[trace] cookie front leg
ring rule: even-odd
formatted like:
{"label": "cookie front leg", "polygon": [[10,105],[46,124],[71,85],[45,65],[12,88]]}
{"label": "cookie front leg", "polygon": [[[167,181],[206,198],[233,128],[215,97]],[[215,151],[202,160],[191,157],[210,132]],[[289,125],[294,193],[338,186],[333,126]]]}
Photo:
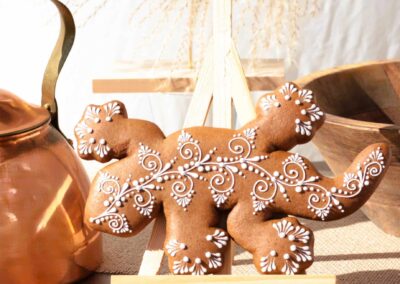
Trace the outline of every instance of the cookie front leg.
{"label": "cookie front leg", "polygon": [[259,272],[263,274],[304,274],[306,269],[313,263],[313,246],[314,242],[312,230],[301,224],[295,217],[285,217],[280,219],[264,220],[265,216],[257,215],[253,215],[252,211],[251,202],[242,202],[237,204],[228,217],[228,231],[236,243],[253,254],[253,262]]}
{"label": "cookie front leg", "polygon": [[221,271],[224,265],[224,255],[229,241],[229,237],[226,231],[220,228],[214,227],[210,227],[204,224],[199,220],[192,220],[189,222],[184,221],[184,227],[175,224],[182,224],[182,220],[168,220],[167,216],[167,235],[164,247],[168,260],[170,271],[174,274],[182,275],[185,274],[199,275],[208,274],[215,274]]}

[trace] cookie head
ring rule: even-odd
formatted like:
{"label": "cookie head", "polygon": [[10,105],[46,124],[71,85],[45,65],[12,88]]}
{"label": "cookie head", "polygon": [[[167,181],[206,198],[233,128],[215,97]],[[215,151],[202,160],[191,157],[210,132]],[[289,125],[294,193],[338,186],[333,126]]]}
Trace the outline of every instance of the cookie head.
{"label": "cookie head", "polygon": [[124,104],[118,101],[112,101],[102,105],[91,105],[87,106],[81,119],[75,128],[75,136],[77,140],[78,147],[78,152],[81,158],[89,160],[94,159],[101,162],[106,162],[117,156],[119,147],[121,149],[118,133],[118,127],[127,117],[127,113]]}
{"label": "cookie head", "polygon": [[306,143],[310,141],[317,130],[323,123],[325,117],[324,114],[315,102],[313,94],[311,90],[301,88],[294,83],[288,82],[280,88],[269,94],[262,96],[259,100],[257,106],[257,115],[265,118],[264,122],[271,131],[267,134],[271,137],[273,145],[282,150],[288,150],[298,144]]}

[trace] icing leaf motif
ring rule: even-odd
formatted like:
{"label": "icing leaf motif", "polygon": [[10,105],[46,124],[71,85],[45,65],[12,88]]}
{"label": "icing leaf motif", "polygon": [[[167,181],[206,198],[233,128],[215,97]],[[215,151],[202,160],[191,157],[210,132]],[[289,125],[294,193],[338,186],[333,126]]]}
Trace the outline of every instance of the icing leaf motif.
{"label": "icing leaf motif", "polygon": [[82,154],[87,155],[92,153],[93,149],[92,150],[93,145],[94,144],[87,140],[81,140],[78,146],[79,153]]}
{"label": "icing leaf motif", "polygon": [[305,89],[303,89],[298,92],[299,99],[302,103],[303,102],[311,103],[313,99],[313,94],[311,90]]}
{"label": "icing leaf motif", "polygon": [[261,98],[261,106],[264,111],[268,111],[272,106],[278,107],[282,106],[281,105],[277,99],[278,98],[274,95],[268,95]]}
{"label": "icing leaf motif", "polygon": [[243,131],[243,132],[246,137],[247,138],[253,140],[255,137],[256,133],[256,129],[254,128],[248,128]]}
{"label": "icing leaf motif", "polygon": [[322,118],[324,114],[319,107],[314,104],[312,104],[311,107],[307,108],[306,111],[307,114],[310,118],[312,122],[314,122]]}
{"label": "icing leaf motif", "polygon": [[205,255],[208,260],[208,265],[210,269],[215,269],[222,266],[222,262],[221,253],[216,253],[206,252]]}
{"label": "icing leaf motif", "polygon": [[108,145],[107,145],[105,140],[104,139],[100,139],[99,142],[100,143],[96,145],[95,150],[96,154],[102,158],[106,156],[107,156],[108,152],[109,154],[110,149]]}
{"label": "icing leaf motif", "polygon": [[286,259],[285,256],[289,254],[285,254],[284,257],[285,264],[281,270],[281,272],[285,273],[286,275],[290,275],[294,274],[298,271],[299,265],[299,264],[291,260],[289,256]]}
{"label": "icing leaf motif", "polygon": [[279,92],[283,95],[285,100],[290,100],[292,95],[296,92],[298,91],[294,84],[287,82],[279,90]]}
{"label": "icing leaf motif", "polygon": [[88,107],[87,108],[84,117],[84,119],[92,120],[93,122],[97,123],[101,122],[100,121],[99,115],[101,110],[99,107],[94,106],[90,106]]}
{"label": "icing leaf motif", "polygon": [[302,135],[311,136],[312,132],[312,129],[311,122],[309,121],[304,122],[299,119],[296,119],[295,121],[296,127],[295,129],[296,133],[300,133]]}
{"label": "icing leaf motif", "polygon": [[187,246],[183,243],[181,243],[176,240],[170,240],[166,246],[166,249],[168,253],[169,254],[173,257],[180,251],[185,250]]}
{"label": "icing leaf motif", "polygon": [[294,227],[294,231],[290,233],[289,237],[288,235],[289,240],[291,240],[306,243],[309,241],[310,237],[310,232],[307,230],[299,226]]}
{"label": "icing leaf motif", "polygon": [[112,117],[117,114],[120,114],[121,112],[121,106],[116,102],[108,102],[104,107],[104,109],[106,113],[106,121],[110,122],[111,120],[112,122]]}
{"label": "icing leaf motif", "polygon": [[278,236],[281,238],[285,238],[287,234],[293,230],[294,230],[292,223],[284,219],[285,220],[280,221],[276,223],[273,223],[273,228],[278,232]]}
{"label": "icing leaf motif", "polygon": [[93,133],[93,129],[88,126],[83,120],[82,122],[78,123],[76,127],[75,128],[75,132],[79,138],[83,138],[88,134],[89,134]]}
{"label": "icing leaf motif", "polygon": [[266,272],[271,272],[276,270],[276,266],[275,259],[276,252],[272,250],[269,256],[262,257],[260,263],[261,271],[265,273]]}
{"label": "icing leaf motif", "polygon": [[298,247],[300,246],[292,245],[290,248],[293,253],[295,257],[297,262],[303,262],[312,261],[312,258],[311,253],[308,246]]}
{"label": "icing leaf motif", "polygon": [[200,258],[196,258],[195,261],[195,263],[191,266],[189,270],[192,274],[193,275],[204,275],[207,271],[207,269],[202,265],[201,260]]}
{"label": "icing leaf motif", "polygon": [[178,138],[178,142],[181,143],[189,142],[192,136],[188,133],[183,130],[182,129],[181,133]]}
{"label": "icing leaf motif", "polygon": [[221,249],[222,248],[227,245],[228,240],[228,236],[226,235],[224,231],[221,231],[217,229],[214,233],[213,235],[207,235],[205,240],[213,242],[217,247]]}
{"label": "icing leaf motif", "polygon": [[182,260],[176,261],[174,261],[173,266],[173,273],[176,274],[185,274],[189,272],[189,265],[188,267],[189,258],[185,256]]}

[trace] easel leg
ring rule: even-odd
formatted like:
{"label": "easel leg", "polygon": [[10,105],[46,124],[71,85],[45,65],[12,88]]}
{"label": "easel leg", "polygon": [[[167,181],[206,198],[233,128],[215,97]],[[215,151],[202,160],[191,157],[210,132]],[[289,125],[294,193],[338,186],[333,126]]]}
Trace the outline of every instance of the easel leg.
{"label": "easel leg", "polygon": [[143,257],[139,271],[138,275],[157,275],[161,267],[161,263],[164,255],[163,246],[165,240],[166,232],[166,222],[165,217],[162,213],[155,221],[153,227],[152,233]]}

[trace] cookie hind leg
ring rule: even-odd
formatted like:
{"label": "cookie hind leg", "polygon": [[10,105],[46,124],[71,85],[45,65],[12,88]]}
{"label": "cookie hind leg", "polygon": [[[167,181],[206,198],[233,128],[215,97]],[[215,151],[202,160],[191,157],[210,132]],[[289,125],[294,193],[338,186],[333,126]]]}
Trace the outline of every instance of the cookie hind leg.
{"label": "cookie hind leg", "polygon": [[306,269],[313,263],[313,246],[314,242],[312,230],[301,224],[295,217],[286,217],[279,219],[265,220],[261,214],[257,215],[253,215],[252,207],[243,202],[236,205],[228,217],[228,231],[235,242],[253,254],[253,262],[259,272],[263,274],[304,274]]}
{"label": "cookie hind leg", "polygon": [[203,228],[196,227],[196,228],[191,234],[187,234],[187,232],[180,232],[175,230],[172,234],[168,236],[165,242],[164,249],[168,257],[168,261],[170,270],[173,274],[190,274],[194,275],[213,274],[219,273],[224,267],[224,254],[228,246],[229,237],[226,231],[222,229],[213,227]]}

